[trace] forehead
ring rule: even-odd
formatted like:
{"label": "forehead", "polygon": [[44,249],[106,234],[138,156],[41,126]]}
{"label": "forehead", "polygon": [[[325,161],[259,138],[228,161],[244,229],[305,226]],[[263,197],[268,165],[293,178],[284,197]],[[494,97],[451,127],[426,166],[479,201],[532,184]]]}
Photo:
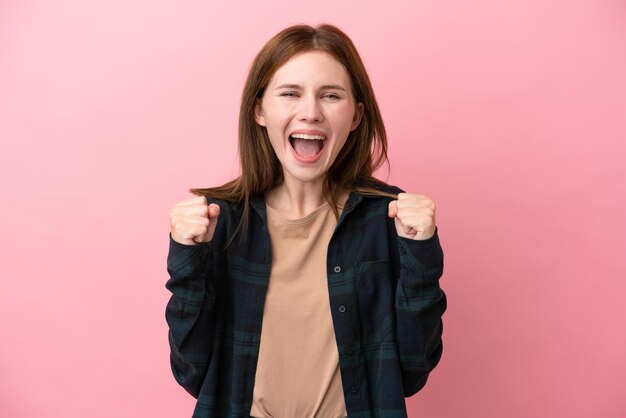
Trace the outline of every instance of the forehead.
{"label": "forehead", "polygon": [[338,83],[348,88],[350,83],[350,78],[345,68],[340,62],[327,52],[321,51],[308,51],[295,55],[278,68],[270,81],[269,85],[286,82],[293,83],[302,85],[310,83]]}

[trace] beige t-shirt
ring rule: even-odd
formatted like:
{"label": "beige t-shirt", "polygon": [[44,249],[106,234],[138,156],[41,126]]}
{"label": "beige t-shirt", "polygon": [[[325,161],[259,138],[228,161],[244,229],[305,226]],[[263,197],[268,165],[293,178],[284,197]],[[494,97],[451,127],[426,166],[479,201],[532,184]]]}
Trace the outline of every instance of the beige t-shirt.
{"label": "beige t-shirt", "polygon": [[256,373],[252,407],[250,413],[251,417],[274,418],[343,418],[347,416],[338,360],[338,354],[330,308],[326,268],[327,247],[336,225],[336,220],[327,202],[307,216],[296,220],[287,220],[278,212],[267,205],[267,223],[272,245],[272,267],[264,309],[258,363]]}

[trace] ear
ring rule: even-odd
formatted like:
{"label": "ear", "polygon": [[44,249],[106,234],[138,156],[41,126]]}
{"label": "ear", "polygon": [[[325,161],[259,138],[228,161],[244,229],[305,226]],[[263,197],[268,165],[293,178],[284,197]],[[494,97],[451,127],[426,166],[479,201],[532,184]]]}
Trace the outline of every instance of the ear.
{"label": "ear", "polygon": [[257,97],[256,102],[254,109],[255,117],[255,121],[260,125],[265,127],[266,125],[265,116],[264,118],[263,113],[261,107],[261,102]]}
{"label": "ear", "polygon": [[358,102],[356,105],[355,112],[353,118],[352,124],[350,130],[352,131],[357,128],[361,120],[364,113],[364,106],[362,102]]}

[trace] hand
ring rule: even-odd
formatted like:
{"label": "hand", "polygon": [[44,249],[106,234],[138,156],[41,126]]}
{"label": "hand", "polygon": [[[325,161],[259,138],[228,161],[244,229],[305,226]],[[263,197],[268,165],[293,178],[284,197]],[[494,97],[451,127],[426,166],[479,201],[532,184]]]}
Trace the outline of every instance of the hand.
{"label": "hand", "polygon": [[388,209],[388,216],[394,219],[397,232],[399,236],[416,240],[425,240],[430,238],[434,235],[436,227],[435,218],[436,203],[427,196],[407,193],[398,193],[398,199],[390,202]]}
{"label": "hand", "polygon": [[179,202],[170,210],[169,214],[171,226],[171,234],[173,239],[181,244],[192,245],[211,241],[213,237],[220,212],[220,206],[214,203],[208,205],[205,196],[200,196],[195,198]]}

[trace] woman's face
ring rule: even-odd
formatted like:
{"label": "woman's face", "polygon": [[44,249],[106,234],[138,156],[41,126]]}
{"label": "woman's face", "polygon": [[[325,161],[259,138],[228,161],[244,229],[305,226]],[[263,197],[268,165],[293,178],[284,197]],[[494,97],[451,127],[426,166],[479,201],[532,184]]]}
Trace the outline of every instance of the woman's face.
{"label": "woman's face", "polygon": [[295,55],[276,71],[269,83],[260,102],[255,106],[255,119],[258,124],[267,128],[268,135],[277,157],[281,163],[286,181],[295,181],[304,183],[321,181],[345,143],[349,133],[357,127],[363,114],[363,103],[355,103],[348,73],[340,62],[327,53],[320,51],[311,51]]}

